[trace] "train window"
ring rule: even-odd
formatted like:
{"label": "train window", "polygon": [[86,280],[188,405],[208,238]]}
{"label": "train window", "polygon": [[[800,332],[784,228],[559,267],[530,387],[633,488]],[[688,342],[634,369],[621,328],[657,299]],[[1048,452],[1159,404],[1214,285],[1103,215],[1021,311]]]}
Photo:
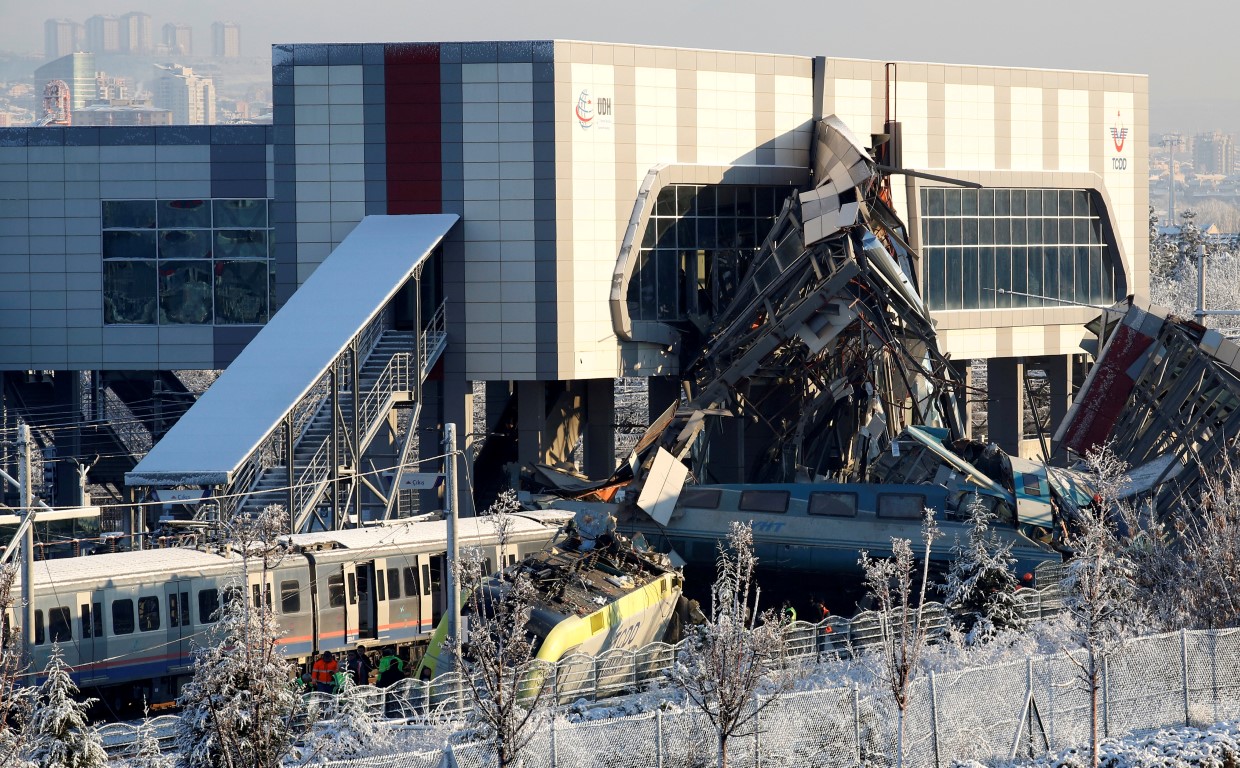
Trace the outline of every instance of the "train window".
{"label": "train window", "polygon": [[431,589],[432,591],[431,583],[430,568],[428,564],[422,564],[422,593],[427,596],[431,595]]}
{"label": "train window", "polygon": [[739,509],[743,511],[773,513],[784,513],[787,509],[788,500],[790,495],[788,491],[751,490],[742,492],[739,505]]}
{"label": "train window", "polygon": [[710,509],[718,509],[722,492],[718,489],[709,489],[686,487],[681,492],[677,502],[677,506]]}
{"label": "train window", "polygon": [[484,575],[489,576],[493,574],[492,561],[489,557],[484,559],[483,563],[484,569],[483,571]]}
{"label": "train window", "polygon": [[138,608],[138,627],[142,632],[158,630],[160,627],[160,610],[158,597],[153,596],[139,597],[137,608]]}
{"label": "train window", "polygon": [[80,633],[82,638],[92,638],[91,608],[90,604],[82,604],[80,607],[81,612],[80,621]]}
{"label": "train window", "polygon": [[212,588],[202,590],[198,592],[198,606],[199,624],[205,624],[214,622],[218,619],[217,614],[219,610],[219,595],[217,589]]}
{"label": "train window", "polygon": [[[400,599],[401,595],[400,586],[399,570],[395,568],[388,568],[386,577],[389,599],[394,600]],[[416,589],[412,590],[406,589],[406,592],[412,595],[416,595]],[[410,573],[413,569],[406,569]]]}
{"label": "train window", "polygon": [[121,635],[133,633],[135,626],[133,601],[129,599],[113,600],[111,607],[113,623],[113,634],[117,635]]}
{"label": "train window", "polygon": [[899,494],[889,493],[879,495],[877,503],[877,517],[882,518],[909,519],[921,519],[924,513],[925,503],[925,496],[918,494]]}
{"label": "train window", "polygon": [[180,592],[178,601],[178,593],[170,593],[168,602],[170,626],[175,627],[183,625],[190,626],[192,622],[189,610],[189,592]]}
{"label": "train window", "polygon": [[347,574],[348,586],[349,604],[354,605],[358,603],[356,579],[355,574],[351,572]]}
{"label": "train window", "polygon": [[515,564],[517,560],[516,554],[509,554],[507,557],[507,566],[511,566]]}
{"label": "train window", "polygon": [[853,493],[817,492],[810,494],[808,509],[808,514],[839,517],[855,517],[857,513],[857,496]]}
{"label": "train window", "polygon": [[384,577],[384,573],[382,569],[378,569],[376,573],[375,583],[376,587],[376,593],[378,601],[386,601],[386,581]]}
{"label": "train window", "polygon": [[35,645],[41,645],[46,642],[44,622],[44,614],[42,610],[35,610]]}
{"label": "train window", "polygon": [[281,609],[283,614],[291,614],[300,612],[300,583],[296,580],[285,580],[281,582]]}
{"label": "train window", "polygon": [[343,607],[345,603],[344,579],[343,574],[337,573],[328,577],[328,603],[330,607]]}
{"label": "train window", "polygon": [[72,641],[70,610],[64,607],[53,608],[49,612],[49,632],[51,641],[55,643]]}
{"label": "train window", "polygon": [[[403,569],[404,583],[404,595],[408,598],[417,597],[419,593],[417,578],[417,571],[415,567],[407,567]],[[400,596],[396,586],[396,581],[397,571],[394,569],[390,569],[388,574],[389,586],[389,591],[394,595]]]}

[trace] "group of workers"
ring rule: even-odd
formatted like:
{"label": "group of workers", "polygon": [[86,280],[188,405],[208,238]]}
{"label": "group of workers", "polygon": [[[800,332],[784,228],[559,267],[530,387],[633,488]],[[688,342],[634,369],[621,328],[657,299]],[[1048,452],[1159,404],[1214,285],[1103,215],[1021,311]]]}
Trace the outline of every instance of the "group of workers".
{"label": "group of workers", "polygon": [[344,689],[346,676],[357,685],[375,685],[379,687],[388,687],[404,677],[406,663],[397,655],[394,647],[388,645],[382,649],[373,680],[370,659],[364,647],[358,645],[358,648],[349,650],[343,666],[332,651],[326,651],[314,662],[308,681],[314,691],[322,693],[338,693]]}

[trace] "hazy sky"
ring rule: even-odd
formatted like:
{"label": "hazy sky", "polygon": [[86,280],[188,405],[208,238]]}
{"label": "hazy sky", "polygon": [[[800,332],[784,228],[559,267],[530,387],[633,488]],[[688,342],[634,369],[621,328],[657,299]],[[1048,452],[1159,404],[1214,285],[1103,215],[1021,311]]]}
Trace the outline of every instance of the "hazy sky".
{"label": "hazy sky", "polygon": [[151,14],[156,31],[169,20],[193,24],[197,52],[209,51],[211,21],[232,20],[241,23],[244,54],[266,57],[271,43],[507,39],[578,39],[830,56],[1096,70],[1150,74],[1152,129],[1240,131],[1240,47],[1228,39],[1240,21],[1240,4],[1215,0],[1185,0],[1172,4],[1142,0],[797,0],[555,0],[499,2],[495,0],[91,0],[0,0],[0,50],[42,52],[42,21],[53,16],[82,20],[97,13],[118,15],[135,9]]}

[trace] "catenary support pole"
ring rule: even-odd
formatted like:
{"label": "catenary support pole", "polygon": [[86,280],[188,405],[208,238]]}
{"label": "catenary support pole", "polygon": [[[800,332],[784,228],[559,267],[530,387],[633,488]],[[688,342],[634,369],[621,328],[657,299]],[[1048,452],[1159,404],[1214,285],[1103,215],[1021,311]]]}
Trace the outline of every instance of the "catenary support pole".
{"label": "catenary support pole", "polygon": [[445,582],[447,586],[449,610],[449,644],[453,651],[448,655],[450,668],[455,668],[455,654],[465,639],[459,635],[461,615],[460,595],[456,570],[459,556],[459,540],[457,512],[457,480],[456,476],[457,454],[456,424],[448,423],[445,427],[444,449],[446,454],[445,463],[445,518],[447,526],[448,547]]}
{"label": "catenary support pole", "polygon": [[23,422],[19,427],[18,437],[20,501],[24,517],[27,518],[21,545],[23,558],[22,563],[22,595],[24,603],[23,622],[24,653],[27,660],[32,658],[35,639],[35,618],[33,581],[34,529],[33,523],[34,507],[32,487],[31,438],[29,425]]}

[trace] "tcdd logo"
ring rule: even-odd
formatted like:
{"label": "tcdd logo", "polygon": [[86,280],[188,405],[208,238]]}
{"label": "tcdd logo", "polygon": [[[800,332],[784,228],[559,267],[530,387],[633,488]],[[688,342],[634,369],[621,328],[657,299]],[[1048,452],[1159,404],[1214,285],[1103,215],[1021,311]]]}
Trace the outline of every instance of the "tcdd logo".
{"label": "tcdd logo", "polygon": [[583,89],[580,93],[576,104],[575,113],[578,122],[582,129],[589,129],[593,124],[595,117],[595,109],[588,89]]}
{"label": "tcdd logo", "polygon": [[[1116,153],[1122,153],[1124,149],[1125,143],[1128,133],[1128,128],[1124,125],[1121,114],[1118,110],[1117,112],[1116,119],[1110,129],[1111,136]],[[1113,170],[1127,170],[1127,157],[1112,157],[1112,163]]]}

